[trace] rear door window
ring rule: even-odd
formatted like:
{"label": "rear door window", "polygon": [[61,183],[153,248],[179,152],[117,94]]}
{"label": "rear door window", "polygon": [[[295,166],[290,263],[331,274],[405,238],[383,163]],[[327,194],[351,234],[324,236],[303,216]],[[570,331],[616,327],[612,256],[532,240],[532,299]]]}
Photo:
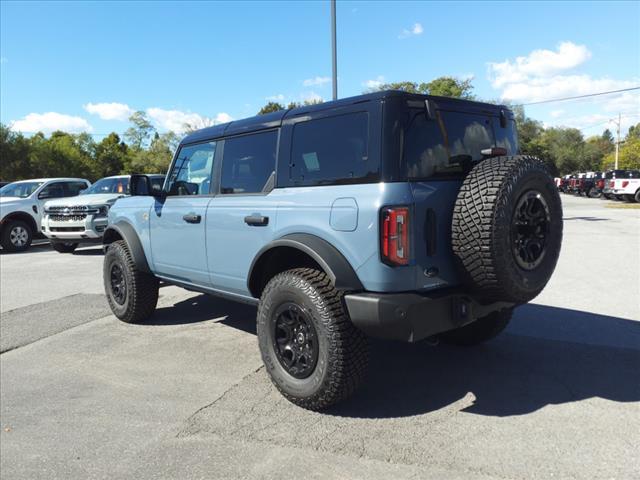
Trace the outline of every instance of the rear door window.
{"label": "rear door window", "polygon": [[483,159],[482,150],[494,146],[495,142],[490,117],[482,115],[445,111],[438,111],[435,120],[428,119],[422,110],[415,110],[412,114],[405,132],[404,153],[404,159],[408,178],[415,179],[438,177],[458,177],[468,170],[471,163]]}
{"label": "rear door window", "polygon": [[379,169],[378,165],[374,165],[369,156],[369,116],[366,111],[301,122],[294,125],[289,173],[289,185],[293,186],[342,184],[360,182],[378,178]]}
{"label": "rear door window", "polygon": [[224,145],[220,189],[221,194],[247,194],[268,192],[273,186],[275,176],[276,154],[278,138],[278,132],[274,130],[225,139]]}

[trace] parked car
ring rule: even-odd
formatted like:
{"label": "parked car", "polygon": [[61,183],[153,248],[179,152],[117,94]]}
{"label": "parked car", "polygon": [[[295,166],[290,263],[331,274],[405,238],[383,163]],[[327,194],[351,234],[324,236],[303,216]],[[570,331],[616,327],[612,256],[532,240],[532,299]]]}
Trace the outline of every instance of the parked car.
{"label": "parked car", "polygon": [[612,188],[612,192],[617,198],[622,199],[628,202],[636,202],[640,203],[640,171],[636,170],[630,170],[624,178],[617,178],[614,180],[614,184]]}
{"label": "parked car", "polygon": [[562,239],[562,211],[560,199],[547,165],[534,157],[518,155],[518,142],[513,114],[507,107],[454,99],[386,91],[268,114],[204,129],[188,135],[179,146],[162,191],[149,196],[148,177],[132,177],[132,197],[120,199],[109,211],[109,224],[103,238],[105,249],[103,276],[108,303],[119,320],[134,323],[146,320],[157,306],[159,280],[193,290],[257,305],[257,334],[262,357],[270,379],[287,399],[307,409],[320,410],[349,396],[364,378],[367,362],[367,335],[410,342],[435,336],[454,345],[474,345],[491,339],[507,326],[514,308],[534,298],[544,287],[556,266]]}
{"label": "parked car", "polygon": [[[44,213],[41,224],[42,233],[51,240],[52,248],[61,253],[72,253],[80,243],[99,242],[107,225],[107,214],[110,207],[120,198],[129,195],[129,175],[122,175],[103,178],[97,181],[89,188],[81,192],[77,197],[54,200],[47,202],[44,207]],[[165,176],[163,174],[149,175],[151,188],[161,191]]]}
{"label": "parked car", "polygon": [[602,176],[602,172],[587,172],[583,178],[581,184],[580,182],[578,193],[586,196],[592,198],[598,198],[602,192],[598,190],[596,185],[597,179]]}
{"label": "parked car", "polygon": [[34,237],[40,234],[41,217],[43,210],[44,203],[50,199],[77,196],[81,190],[88,188],[91,184],[88,180],[80,178],[46,178],[40,179],[17,181],[0,188],[0,242],[4,250],[14,252],[27,250],[31,244]]}
{"label": "parked car", "polygon": [[616,177],[617,178],[627,178],[632,171],[630,170],[625,170],[619,169],[617,170],[610,170],[605,173],[605,181],[603,191],[603,197],[609,199],[622,200],[622,197],[616,196],[613,192]]}

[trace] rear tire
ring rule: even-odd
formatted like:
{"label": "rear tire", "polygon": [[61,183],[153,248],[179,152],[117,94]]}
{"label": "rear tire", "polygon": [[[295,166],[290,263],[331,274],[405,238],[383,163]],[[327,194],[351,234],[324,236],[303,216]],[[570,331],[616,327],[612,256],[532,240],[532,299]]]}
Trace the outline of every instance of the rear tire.
{"label": "rear tire", "polygon": [[440,335],[440,339],[446,343],[459,346],[475,346],[490,340],[499,335],[508,325],[511,319],[513,311],[512,309],[507,309],[494,312],[469,324],[457,329],[446,332]]}
{"label": "rear tire", "polygon": [[563,223],[561,200],[545,164],[537,158],[528,156],[513,156],[488,159],[481,162],[473,168],[464,181],[455,203],[452,224],[452,247],[461,267],[469,288],[486,300],[525,303],[536,297],[542,290],[554,271],[561,248]]}
{"label": "rear tire", "polygon": [[151,316],[157,305],[159,286],[158,279],[152,275],[138,270],[131,254],[125,242],[121,240],[110,244],[104,257],[103,270],[103,278],[105,291],[110,308],[115,316],[126,323],[139,323]]}
{"label": "rear tire", "polygon": [[264,364],[272,382],[285,398],[303,408],[311,410],[322,410],[350,396],[364,379],[368,362],[368,343],[365,335],[352,324],[343,306],[342,293],[335,289],[325,273],[311,268],[299,268],[280,273],[271,279],[262,293],[257,316],[257,330],[259,345]]}
{"label": "rear tire", "polygon": [[639,189],[635,192],[634,199],[636,203],[640,203],[640,189]]}
{"label": "rear tire", "polygon": [[19,252],[26,251],[31,245],[33,236],[33,232],[30,226],[25,222],[21,220],[11,220],[4,225],[1,233],[0,242],[4,250],[8,252]]}
{"label": "rear tire", "polygon": [[58,252],[61,253],[73,253],[78,246],[79,245],[78,243],[60,242],[51,242],[52,248]]}

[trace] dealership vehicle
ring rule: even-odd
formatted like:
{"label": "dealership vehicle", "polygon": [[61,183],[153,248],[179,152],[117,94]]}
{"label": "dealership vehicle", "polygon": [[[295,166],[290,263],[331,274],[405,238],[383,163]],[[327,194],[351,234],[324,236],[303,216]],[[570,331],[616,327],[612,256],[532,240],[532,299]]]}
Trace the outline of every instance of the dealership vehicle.
{"label": "dealership vehicle", "polygon": [[78,195],[81,190],[88,188],[91,184],[88,180],[79,178],[47,178],[41,179],[26,180],[14,182],[0,188],[0,240],[4,250],[14,252],[28,250],[34,237],[40,233],[41,216],[45,202],[52,198],[70,197]]}
{"label": "dealership vehicle", "polygon": [[591,198],[597,198],[601,195],[601,191],[597,187],[597,180],[602,177],[602,172],[587,172],[584,177],[582,182],[579,186],[578,194],[584,195]]}
{"label": "dealership vehicle", "polygon": [[107,298],[114,315],[126,322],[143,322],[157,307],[159,280],[189,289],[258,305],[257,328],[259,348],[270,379],[287,399],[305,408],[320,410],[349,396],[363,379],[367,363],[367,336],[413,342],[429,337],[459,345],[473,345],[492,339],[507,326],[515,306],[528,302],[544,288],[556,265],[562,240],[562,211],[559,195],[545,163],[533,157],[519,155],[514,116],[507,107],[453,99],[388,91],[272,113],[199,130],[182,139],[161,192],[138,196],[139,189],[149,192],[147,177],[132,177],[132,196],[118,201],[109,211],[109,225],[104,235],[105,251],[103,277]]}
{"label": "dealership vehicle", "polygon": [[627,172],[626,176],[622,178],[616,178],[612,187],[612,193],[618,198],[620,198],[628,202],[636,202],[640,203],[640,171],[632,170]]}
{"label": "dealership vehicle", "polygon": [[616,177],[617,178],[628,178],[632,174],[633,170],[623,170],[619,169],[617,170],[610,170],[605,173],[605,179],[603,191],[603,198],[612,199],[622,200],[622,197],[616,196],[613,192]]}
{"label": "dealership vehicle", "polygon": [[[61,253],[72,253],[80,243],[87,243],[100,241],[107,225],[107,214],[110,207],[120,198],[129,195],[129,175],[122,175],[102,178],[87,189],[82,191],[77,197],[54,200],[47,202],[44,206],[41,227],[42,233],[51,240],[52,248]],[[164,180],[164,174],[149,175],[151,188],[161,191]]]}

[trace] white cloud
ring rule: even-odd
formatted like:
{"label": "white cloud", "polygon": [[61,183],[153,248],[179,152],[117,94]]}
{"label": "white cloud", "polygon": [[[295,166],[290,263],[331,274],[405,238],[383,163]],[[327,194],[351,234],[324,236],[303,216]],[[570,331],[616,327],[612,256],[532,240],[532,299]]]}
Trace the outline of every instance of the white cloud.
{"label": "white cloud", "polygon": [[322,86],[332,81],[330,77],[323,77],[317,76],[313,78],[305,79],[303,82],[303,86],[307,87],[314,86]]}
{"label": "white cloud", "polygon": [[274,95],[266,97],[265,100],[273,102],[280,102],[284,101],[285,97],[283,94],[276,94],[278,95]]}
{"label": "white cloud", "polygon": [[403,29],[401,33],[400,33],[398,37],[399,39],[403,39],[412,36],[417,36],[422,34],[424,30],[423,29],[422,25],[420,23],[416,23],[409,29]]}
{"label": "white cloud", "polygon": [[362,86],[366,87],[367,89],[372,90],[378,89],[381,85],[385,83],[385,79],[384,76],[380,75],[373,79],[367,80],[363,82],[362,81]]}
{"label": "white cloud", "polygon": [[22,119],[10,123],[10,128],[15,131],[35,133],[36,132],[42,132],[46,134],[58,130],[70,133],[91,132],[92,128],[90,124],[84,118],[53,112],[40,113],[31,113],[27,115]]}
{"label": "white cloud", "polygon": [[208,117],[195,113],[189,112],[185,112],[178,110],[166,110],[161,108],[153,107],[146,110],[147,114],[152,121],[161,129],[173,131],[177,133],[181,133],[185,131],[187,125],[193,128],[198,129],[214,125],[231,121],[232,117],[228,114],[223,112],[219,113],[213,118]]}
{"label": "white cloud", "polygon": [[529,55],[517,57],[514,61],[506,60],[500,63],[489,62],[490,79],[494,88],[500,88],[508,84],[521,82],[531,77],[549,77],[574,68],[588,60],[592,55],[585,45],[577,45],[571,42],[561,42],[555,51],[541,49],[532,51]]}
{"label": "white cloud", "polygon": [[88,103],[83,106],[84,109],[91,114],[97,115],[104,120],[112,120],[125,121],[135,112],[128,105],[120,103],[113,102],[111,103]]}
{"label": "white cloud", "polygon": [[[533,51],[526,56],[516,57],[514,61],[508,59],[500,63],[492,62],[488,63],[488,75],[493,87],[501,91],[501,99],[516,102],[528,103],[559,98],[584,95],[633,87],[640,83],[639,79],[627,80],[619,80],[608,77],[594,78],[590,75],[571,72],[577,67],[581,65],[591,57],[591,53],[586,46],[562,41],[555,51],[539,49]],[[619,96],[595,97],[588,101],[602,101],[623,103],[627,109],[635,96],[620,94]]]}

